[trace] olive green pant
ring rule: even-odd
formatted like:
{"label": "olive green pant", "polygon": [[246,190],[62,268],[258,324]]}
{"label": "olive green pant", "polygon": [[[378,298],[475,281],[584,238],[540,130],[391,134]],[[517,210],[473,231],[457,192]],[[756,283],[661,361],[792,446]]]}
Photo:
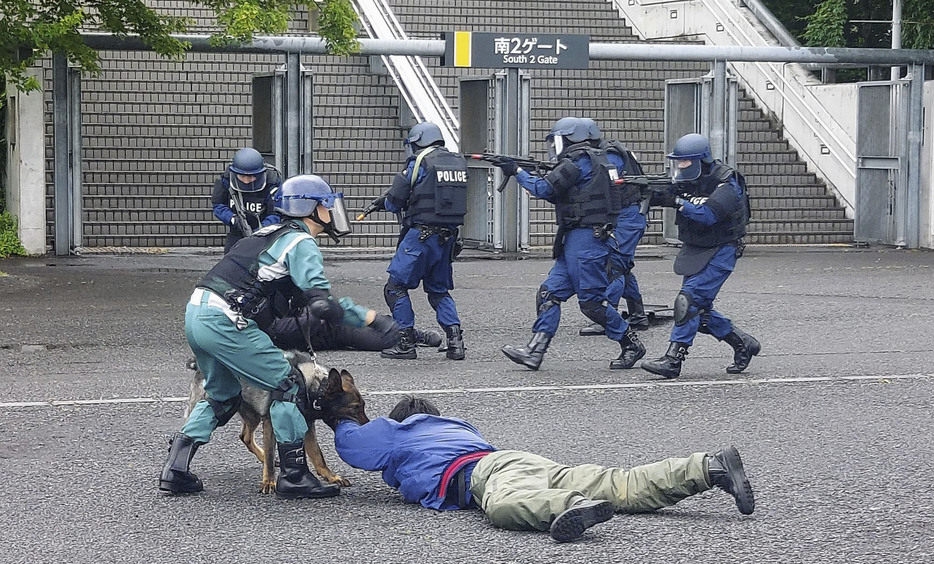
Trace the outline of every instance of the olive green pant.
{"label": "olive green pant", "polygon": [[707,481],[704,460],[707,453],[695,453],[686,458],[671,458],[658,462],[629,469],[609,468],[591,464],[569,467],[528,452],[506,450],[493,452],[480,460],[473,470],[470,482],[471,494],[494,525],[511,530],[547,530],[556,517],[580,499],[607,500],[613,503],[617,512],[628,513],[648,512],[671,505],[687,497],[711,489]]}

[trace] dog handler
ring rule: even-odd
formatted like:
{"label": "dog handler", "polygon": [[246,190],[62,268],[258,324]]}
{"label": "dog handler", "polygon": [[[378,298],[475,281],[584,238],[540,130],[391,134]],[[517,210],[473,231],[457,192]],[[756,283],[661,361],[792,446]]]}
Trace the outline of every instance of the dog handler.
{"label": "dog handler", "polygon": [[437,408],[427,400],[406,396],[388,415],[360,425],[357,421],[329,419],[327,405],[324,420],[335,429],[335,446],[340,458],[355,468],[382,472],[383,481],[398,490],[406,501],[439,510],[453,510],[479,506],[494,525],[511,530],[548,530],[555,541],[566,542],[580,537],[587,528],[610,519],[615,512],[628,513],[651,512],[716,486],[733,495],[739,511],[746,516],[754,511],[754,496],[737,450],[732,446],[712,454],[697,452],[685,458],[673,458],[629,469],[608,468],[592,464],[570,467],[528,452],[495,449],[470,423],[458,419],[441,417]]}
{"label": "dog handler", "polygon": [[268,336],[258,328],[270,314],[270,297],[274,291],[300,293],[318,317],[333,323],[342,322],[357,326],[363,325],[366,309],[346,300],[340,303],[330,297],[330,284],[324,274],[322,256],[315,237],[325,232],[336,240],[350,231],[341,193],[335,193],[325,180],[315,175],[301,175],[286,180],[275,198],[275,210],[287,219],[283,223],[268,226],[239,241],[198,284],[187,306],[185,326],[187,340],[205,377],[204,386],[207,399],[196,404],[181,431],[173,437],[166,462],[160,477],[159,490],[174,493],[193,493],[204,489],[201,480],[189,471],[189,464],[199,446],[208,442],[214,429],[227,423],[236,412],[240,403],[241,379],[273,394],[269,412],[277,443],[281,469],[276,485],[276,495],[282,498],[317,498],[338,495],[339,487],[332,484],[322,485],[306,466],[303,439],[308,427],[299,407],[305,403],[305,395],[298,385],[303,382]]}

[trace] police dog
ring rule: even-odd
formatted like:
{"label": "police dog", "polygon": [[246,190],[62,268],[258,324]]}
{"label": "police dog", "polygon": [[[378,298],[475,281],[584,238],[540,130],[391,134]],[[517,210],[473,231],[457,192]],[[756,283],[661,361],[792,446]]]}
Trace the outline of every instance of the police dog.
{"label": "police dog", "polygon": [[[268,392],[242,381],[242,400],[237,411],[243,421],[239,439],[263,466],[261,488],[261,493],[273,493],[276,485],[275,468],[276,441],[269,414],[269,409],[272,399],[272,392]],[[329,382],[333,381],[335,385],[343,380],[342,374],[346,374],[353,387],[353,379],[347,371],[328,370],[317,363],[312,355],[301,351],[283,351],[284,357],[304,375],[306,389],[319,391]],[[309,429],[304,438],[305,453],[313,468],[324,481],[346,487],[351,485],[350,481],[329,470],[316,438],[315,421],[319,417],[303,412]],[[203,373],[197,368],[195,359],[189,359],[188,368],[196,371],[190,386],[189,402],[185,415],[186,420],[197,403],[205,398]],[[263,449],[256,444],[255,432],[262,423]],[[354,405],[355,401],[342,391],[339,400]],[[358,391],[353,388],[361,406],[363,401]],[[326,388],[321,402],[328,402]]]}

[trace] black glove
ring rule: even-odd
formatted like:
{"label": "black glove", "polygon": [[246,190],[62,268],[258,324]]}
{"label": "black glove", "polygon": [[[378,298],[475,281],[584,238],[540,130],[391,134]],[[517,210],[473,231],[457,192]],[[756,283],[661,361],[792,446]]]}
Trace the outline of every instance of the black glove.
{"label": "black glove", "polygon": [[331,324],[339,324],[343,318],[343,309],[337,301],[330,299],[330,294],[326,290],[314,289],[312,290],[307,290],[302,294],[307,301],[307,309],[310,315],[314,316]]}
{"label": "black glove", "polygon": [[517,174],[519,168],[515,161],[507,158],[503,158],[494,164],[501,169],[506,176],[513,176]]}
{"label": "black glove", "polygon": [[252,229],[248,222],[245,218],[238,216],[234,216],[235,224],[238,229],[244,236],[248,236],[252,235]]}
{"label": "black glove", "polygon": [[655,191],[652,197],[652,204],[664,207],[675,208],[679,207],[676,201],[676,194],[670,189]]}

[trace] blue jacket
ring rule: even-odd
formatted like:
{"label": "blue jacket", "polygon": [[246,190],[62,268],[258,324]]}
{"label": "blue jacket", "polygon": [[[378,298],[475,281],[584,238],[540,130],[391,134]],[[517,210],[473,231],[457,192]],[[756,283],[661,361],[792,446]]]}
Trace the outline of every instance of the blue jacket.
{"label": "blue jacket", "polygon": [[335,445],[338,455],[348,464],[359,469],[382,472],[383,480],[390,486],[397,489],[407,502],[418,503],[427,508],[446,510],[460,509],[455,503],[440,498],[438,494],[444,469],[459,456],[479,451],[492,451],[497,449],[485,441],[477,429],[465,421],[423,414],[410,416],[401,423],[383,416],[363,425],[347,420],[339,422],[335,431]]}

